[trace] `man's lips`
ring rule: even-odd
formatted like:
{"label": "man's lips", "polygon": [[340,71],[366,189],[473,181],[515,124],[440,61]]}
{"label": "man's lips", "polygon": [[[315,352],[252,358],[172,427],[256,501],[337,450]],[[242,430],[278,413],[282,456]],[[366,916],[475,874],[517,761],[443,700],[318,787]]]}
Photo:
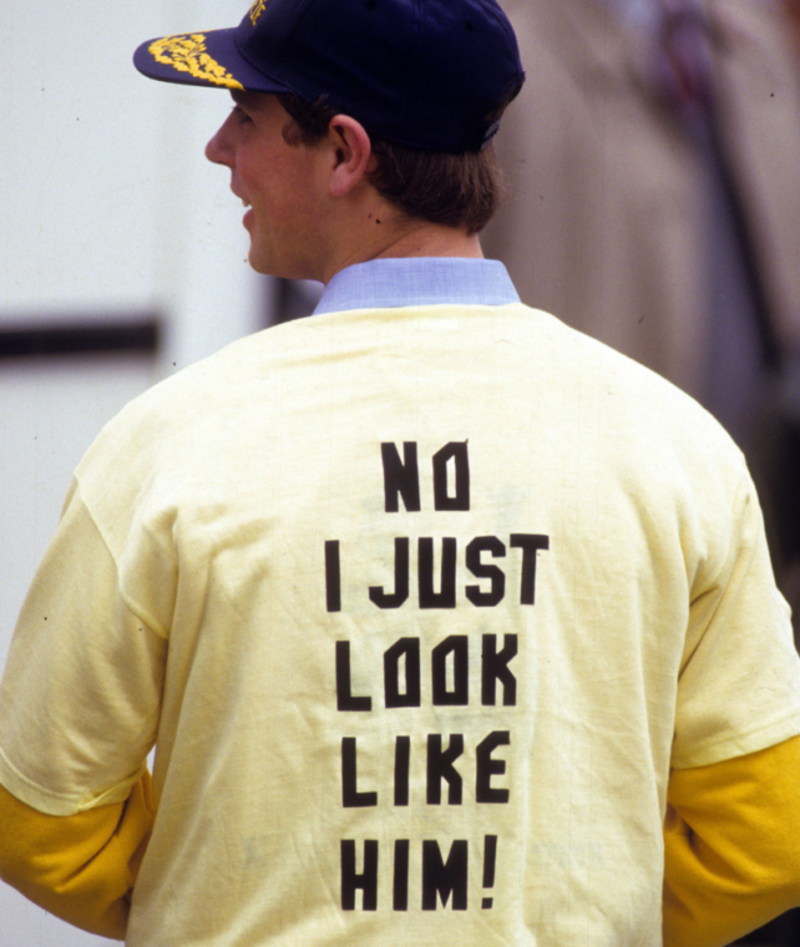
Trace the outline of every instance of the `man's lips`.
{"label": "man's lips", "polygon": [[240,199],[245,207],[251,207],[250,201],[246,199],[243,195],[236,190],[233,184],[231,184],[231,190],[234,195],[235,196]]}

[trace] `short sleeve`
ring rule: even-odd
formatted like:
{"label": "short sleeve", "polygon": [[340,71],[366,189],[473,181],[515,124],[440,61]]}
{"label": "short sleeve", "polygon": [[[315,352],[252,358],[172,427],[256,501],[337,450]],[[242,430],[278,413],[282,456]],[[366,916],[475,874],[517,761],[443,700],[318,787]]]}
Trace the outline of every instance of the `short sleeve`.
{"label": "short sleeve", "polygon": [[131,609],[120,590],[117,565],[74,483],[60,525],[30,588],[13,637],[0,691],[0,781],[15,797],[47,815],[69,815],[98,805],[123,801],[144,771],[147,754],[155,743],[168,642]]}
{"label": "short sleeve", "polygon": [[789,607],[776,587],[766,541],[762,515],[753,483],[745,472],[736,491],[727,528],[719,527],[710,543],[721,552],[708,552],[700,563],[694,577],[688,630],[679,681],[672,763],[677,769],[702,766],[761,750],[800,733],[800,661],[794,644]]}

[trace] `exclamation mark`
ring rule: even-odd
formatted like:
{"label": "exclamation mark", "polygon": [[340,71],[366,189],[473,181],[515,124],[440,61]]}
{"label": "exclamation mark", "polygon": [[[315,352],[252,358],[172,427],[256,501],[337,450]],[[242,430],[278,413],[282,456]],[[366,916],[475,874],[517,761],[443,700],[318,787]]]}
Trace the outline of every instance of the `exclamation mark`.
{"label": "exclamation mark", "polygon": [[327,612],[341,612],[341,572],[340,567],[339,540],[331,540],[324,543],[325,555],[326,599]]}
{"label": "exclamation mark", "polygon": [[[486,835],[485,840],[484,867],[483,878],[483,889],[491,889],[494,887],[497,846],[498,837],[495,835]],[[493,897],[484,897],[482,900],[482,909],[491,909],[493,905]]]}

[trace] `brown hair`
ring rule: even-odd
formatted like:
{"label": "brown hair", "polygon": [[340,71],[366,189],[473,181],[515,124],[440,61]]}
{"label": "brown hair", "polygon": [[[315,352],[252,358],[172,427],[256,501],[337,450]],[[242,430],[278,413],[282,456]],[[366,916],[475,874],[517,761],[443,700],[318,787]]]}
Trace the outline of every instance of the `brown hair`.
{"label": "brown hair", "polygon": [[[485,227],[499,206],[504,190],[502,176],[494,147],[490,142],[482,151],[457,154],[432,153],[410,148],[370,135],[372,149],[378,161],[378,168],[369,174],[370,181],[380,195],[409,216],[452,227],[464,228],[471,236]],[[293,121],[282,132],[289,145],[315,146],[326,135],[331,121],[337,113],[323,98],[312,104],[293,94],[281,94],[277,97]]]}

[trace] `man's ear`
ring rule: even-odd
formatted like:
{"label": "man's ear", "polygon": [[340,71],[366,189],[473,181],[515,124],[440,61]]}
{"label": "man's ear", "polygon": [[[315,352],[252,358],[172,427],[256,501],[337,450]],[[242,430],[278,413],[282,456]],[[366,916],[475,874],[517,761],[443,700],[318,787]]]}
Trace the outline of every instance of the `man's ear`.
{"label": "man's ear", "polygon": [[329,124],[329,140],[333,155],[329,184],[331,194],[338,197],[346,195],[364,179],[372,153],[370,139],[364,127],[355,119],[346,115],[336,115]]}

